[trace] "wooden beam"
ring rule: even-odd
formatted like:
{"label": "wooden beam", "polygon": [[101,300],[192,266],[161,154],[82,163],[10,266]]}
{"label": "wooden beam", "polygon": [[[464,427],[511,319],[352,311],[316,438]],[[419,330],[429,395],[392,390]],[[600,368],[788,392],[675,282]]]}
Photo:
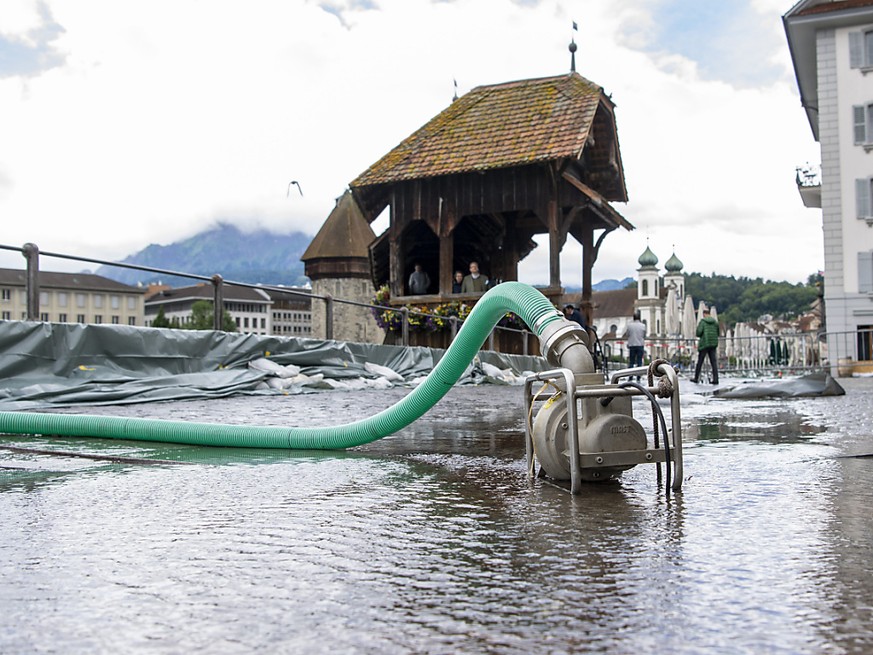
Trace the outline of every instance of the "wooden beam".
{"label": "wooden beam", "polygon": [[403,276],[404,276],[401,246],[400,230],[393,225],[390,227],[389,242],[389,273],[390,293],[391,297],[397,297],[405,295],[404,282]]}
{"label": "wooden beam", "polygon": [[581,309],[587,325],[592,325],[592,272],[595,256],[593,244],[593,227],[590,222],[586,221],[583,225],[581,230],[583,254],[582,255],[582,278]]}

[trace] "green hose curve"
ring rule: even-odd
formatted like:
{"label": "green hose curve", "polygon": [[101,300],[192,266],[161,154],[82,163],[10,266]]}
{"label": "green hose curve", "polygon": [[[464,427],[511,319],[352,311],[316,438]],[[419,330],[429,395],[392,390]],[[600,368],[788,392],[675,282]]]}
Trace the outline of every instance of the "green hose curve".
{"label": "green hose curve", "polygon": [[309,428],[291,428],[200,423],[151,419],[21,412],[0,412],[0,432],[15,434],[42,434],[138,440],[211,446],[333,450],[363,445],[394,433],[418,419],[441,399],[462,375],[497,322],[508,312],[516,313],[539,337],[546,326],[563,317],[541,293],[528,285],[516,282],[506,282],[487,292],[474,307],[455,339],[442,358],[423,382],[398,403],[368,418],[337,426]]}

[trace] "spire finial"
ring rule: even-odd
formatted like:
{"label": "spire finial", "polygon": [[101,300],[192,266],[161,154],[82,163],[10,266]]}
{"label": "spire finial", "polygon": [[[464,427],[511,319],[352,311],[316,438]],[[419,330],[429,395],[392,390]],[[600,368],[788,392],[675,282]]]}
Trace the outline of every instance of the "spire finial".
{"label": "spire finial", "polygon": [[454,94],[452,99],[452,103],[458,99],[458,85],[457,80],[453,78],[454,90]]}
{"label": "spire finial", "polygon": [[[571,37],[571,42],[569,46],[569,50],[571,54],[571,73],[576,72],[575,54],[577,50],[577,46],[575,42],[575,38]],[[577,23],[574,20],[572,23],[572,28],[574,32],[578,31]]]}

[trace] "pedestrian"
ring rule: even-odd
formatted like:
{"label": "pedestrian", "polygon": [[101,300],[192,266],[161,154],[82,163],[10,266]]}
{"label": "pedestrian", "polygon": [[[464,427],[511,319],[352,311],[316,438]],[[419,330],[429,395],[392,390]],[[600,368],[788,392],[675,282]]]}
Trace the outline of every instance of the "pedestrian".
{"label": "pedestrian", "polygon": [[564,308],[564,314],[566,319],[572,321],[577,322],[581,327],[585,328],[587,327],[583,316],[575,306],[571,304],[567,304]]}
{"label": "pedestrian", "polygon": [[488,284],[488,278],[480,273],[478,264],[475,260],[469,263],[470,274],[463,278],[461,292],[468,293],[483,292],[487,290]]}
{"label": "pedestrian", "polygon": [[414,272],[410,275],[408,283],[409,290],[411,295],[421,295],[426,294],[430,285],[430,279],[427,273],[423,271],[421,264],[416,263],[414,267]]}
{"label": "pedestrian", "polygon": [[[627,342],[629,353],[629,367],[632,368],[638,367],[643,365],[645,338],[646,337],[647,327],[645,323],[641,321],[641,314],[639,310],[635,310],[633,316],[633,321],[627,326],[626,331],[623,337]],[[639,375],[636,379],[639,380]]]}
{"label": "pedestrian", "polygon": [[464,276],[461,270],[455,270],[454,277],[452,285],[452,293],[461,293]]}
{"label": "pedestrian", "polygon": [[690,380],[695,383],[699,382],[702,365],[705,358],[709,358],[712,371],[712,384],[718,384],[717,351],[719,335],[719,328],[717,320],[710,315],[710,311],[708,308],[703,310],[703,317],[697,325],[696,334],[699,338],[698,345],[698,357],[694,377]]}

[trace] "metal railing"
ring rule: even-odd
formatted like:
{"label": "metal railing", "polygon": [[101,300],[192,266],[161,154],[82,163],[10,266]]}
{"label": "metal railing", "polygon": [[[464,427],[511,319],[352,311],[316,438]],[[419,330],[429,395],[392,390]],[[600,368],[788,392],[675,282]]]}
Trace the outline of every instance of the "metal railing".
{"label": "metal railing", "polygon": [[[117,262],[41,250],[36,244],[28,243],[20,247],[0,244],[0,250],[21,252],[26,261],[26,320],[40,320],[40,257],[46,257],[142,271],[167,276],[172,276],[210,283],[213,287],[213,330],[222,330],[225,305],[224,298],[224,288],[230,286],[279,292],[323,302],[325,311],[325,339],[333,339],[335,304],[343,304],[383,312],[397,313],[401,315],[401,345],[410,346],[410,316],[433,317],[430,313],[416,311],[406,307],[394,307],[367,303],[302,291],[296,291],[287,287],[240,282],[224,279],[219,273],[209,276],[136,264]],[[529,355],[528,338],[533,332],[497,325],[489,335],[486,349],[494,350],[495,330],[521,334],[523,355]],[[450,337],[453,341],[464,320],[456,316],[443,317],[450,322]]]}
{"label": "metal railing", "polygon": [[[755,376],[778,373],[787,374],[823,369],[836,369],[841,363],[873,360],[873,329],[862,329],[855,332],[786,334],[734,337],[721,337],[718,350],[719,371],[740,375]],[[207,282],[213,286],[213,329],[222,330],[225,303],[224,292],[226,286],[232,286],[278,292],[323,302],[325,310],[325,338],[334,339],[335,303],[383,312],[393,312],[401,315],[400,343],[405,346],[410,345],[410,316],[433,317],[432,313],[422,312],[405,307],[378,305],[275,286],[226,280],[219,274],[208,276],[142,265],[109,261],[40,250],[36,244],[28,243],[19,247],[0,244],[0,250],[21,252],[26,261],[26,314],[28,320],[39,320],[40,312],[39,270],[41,256],[128,269]],[[665,359],[677,369],[693,372],[698,358],[697,339],[663,337],[647,339],[645,347],[646,362],[656,357]],[[629,361],[626,343],[621,340],[605,339],[599,344],[608,367],[615,368],[613,364],[625,366]],[[520,335],[523,355],[529,355],[530,330],[497,325],[487,338],[487,350],[494,350],[495,335],[501,332]],[[454,339],[464,320],[456,316],[439,316],[449,322],[450,340]],[[704,372],[708,371],[708,360],[704,365]]]}

